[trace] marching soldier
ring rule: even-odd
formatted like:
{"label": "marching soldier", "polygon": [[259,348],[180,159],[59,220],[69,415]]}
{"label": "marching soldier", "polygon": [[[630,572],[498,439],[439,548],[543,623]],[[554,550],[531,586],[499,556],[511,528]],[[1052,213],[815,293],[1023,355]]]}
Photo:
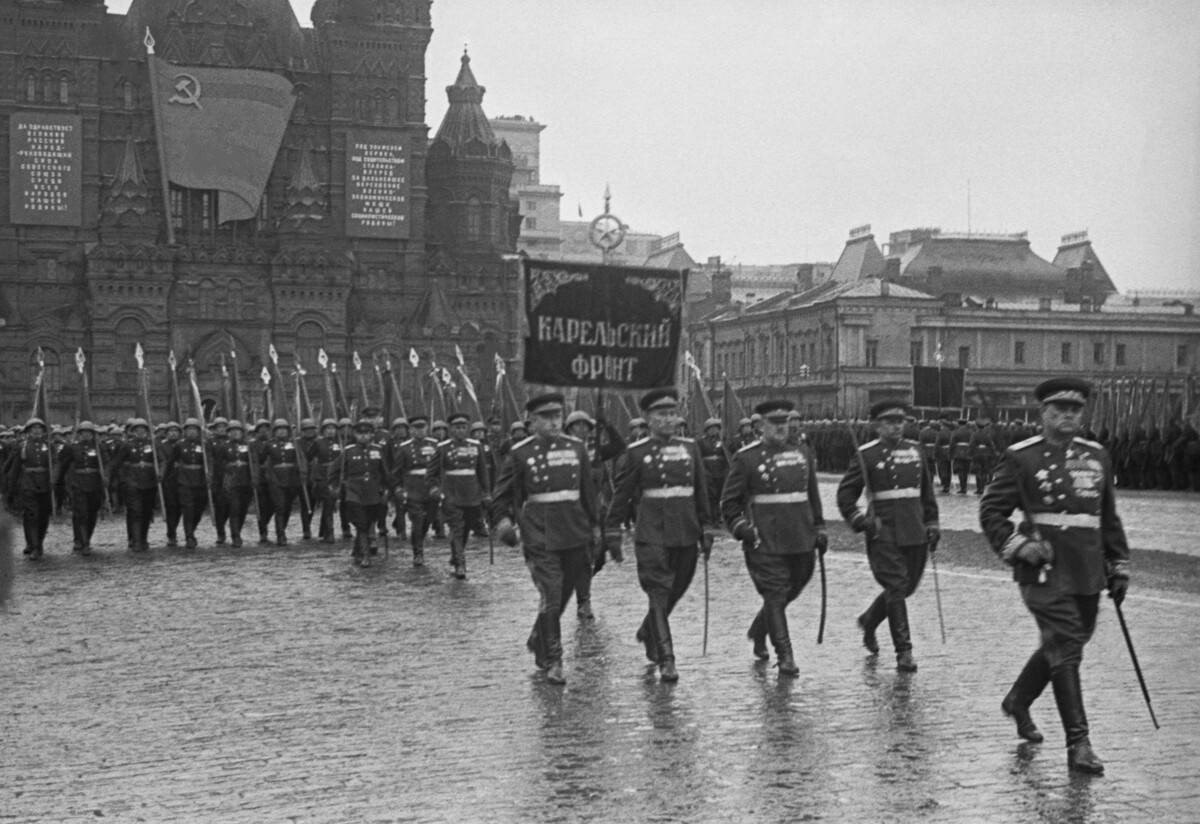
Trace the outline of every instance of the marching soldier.
{"label": "marching soldier", "polygon": [[228,421],[226,439],[214,448],[213,472],[228,507],[228,528],[231,545],[239,549],[243,544],[241,534],[254,492],[254,480],[251,463],[254,458],[250,445],[246,442],[244,425],[238,420]]}
{"label": "marching soldier", "polygon": [[757,659],[768,660],[767,636],[775,647],[780,675],[796,676],[800,672],[793,655],[785,609],[798,596],[812,576],[816,561],[814,550],[824,555],[828,544],[813,455],[809,446],[788,445],[788,413],[795,409],[791,401],[780,400],[764,402],[756,407],[762,427],[762,438],[736,452],[722,493],[721,516],[734,537],[742,542],[747,570],[764,603],[747,632]]}
{"label": "marching soldier", "polygon": [[669,620],[670,613],[691,584],[700,551],[711,552],[713,529],[707,480],[701,455],[694,439],[674,435],[679,399],[675,389],[658,389],[645,394],[638,405],[648,422],[649,437],[630,445],[618,463],[614,495],[606,526],[606,543],[620,552],[621,526],[634,506],[637,510],[634,539],[639,582],[649,601],[649,609],[635,638],[644,645],[648,659],[659,666],[662,682],[675,682],[678,678]]}
{"label": "marching soldier", "polygon": [[[216,533],[216,545],[224,545],[227,540],[227,526],[229,518],[229,502],[224,490],[221,477],[214,471],[210,480],[212,499],[214,510],[212,518]],[[209,438],[210,455],[214,455],[223,448],[228,439],[229,420],[224,417],[217,417],[212,423]]]}
{"label": "marching soldier", "polygon": [[90,542],[96,526],[106,489],[106,480],[102,474],[101,457],[96,440],[96,427],[89,421],[81,421],[76,428],[76,442],[68,445],[62,450],[56,470],[55,487],[70,489],[74,545],[72,550],[86,556],[91,554]]}
{"label": "marching soldier", "polygon": [[708,484],[709,511],[715,516],[720,510],[720,498],[729,467],[729,456],[721,439],[722,425],[720,419],[714,417],[707,420],[704,425],[704,436],[697,441]]}
{"label": "marching soldier", "polygon": [[[524,558],[540,596],[539,613],[527,643],[538,667],[547,671],[547,682],[558,685],[565,684],[562,666],[561,616],[580,576],[586,573],[589,562],[589,544],[597,539],[598,524],[589,458],[583,442],[562,433],[564,397],[561,393],[545,393],[530,399],[525,407],[532,418],[533,435],[514,445],[495,485],[492,513],[499,538],[510,547],[522,541]],[[515,524],[520,524],[520,540]]]}
{"label": "marching soldier", "polygon": [[[1034,391],[1041,405],[1042,434],[1010,446],[980,503],[980,522],[995,552],[1012,567],[1023,600],[1038,625],[1041,641],[1002,702],[1002,710],[1016,721],[1018,735],[1034,743],[1044,739],[1028,712],[1033,701],[1051,683],[1065,733],[1069,770],[1100,775],[1105,768],[1091,747],[1079,673],[1084,647],[1094,633],[1101,590],[1107,587],[1109,595],[1119,606],[1127,591],[1129,549],[1115,501],[1111,458],[1103,446],[1079,437],[1091,385],[1079,378],[1063,377],[1044,381]],[[1015,530],[1008,517],[1019,507],[1025,512],[1022,524]]]}
{"label": "marching soldier", "polygon": [[275,526],[277,546],[286,546],[288,542],[286,532],[296,498],[302,495],[301,487],[303,482],[300,469],[300,457],[296,445],[291,438],[291,426],[286,419],[279,418],[272,425],[272,438],[262,452],[261,465],[271,498]]}
{"label": "marching soldier", "polygon": [[[487,426],[481,421],[476,421],[471,424],[469,436],[479,442],[483,454],[489,482],[497,476],[498,469],[493,448],[488,438]],[[489,533],[487,504],[479,509],[476,520],[472,523],[468,524],[474,537],[487,539]],[[485,490],[489,499],[491,495],[491,489],[490,484]]]}
{"label": "marching soldier", "polygon": [[950,421],[944,418],[938,428],[934,449],[934,456],[937,475],[940,485],[940,489],[943,494],[947,494],[951,492],[952,476],[951,451],[951,430]]}
{"label": "marching soldier", "polygon": [[393,484],[383,449],[379,444],[373,443],[375,424],[370,418],[361,418],[354,426],[355,443],[349,445],[332,461],[329,471],[330,496],[344,495],[348,515],[355,531],[352,559],[355,564],[364,567],[371,566],[371,537],[379,519],[379,509],[387,499],[389,489]]}
{"label": "marching soldier", "polygon": [[958,481],[957,494],[966,494],[969,475],[971,467],[971,443],[972,432],[966,419],[959,419],[957,428],[951,433],[950,442],[950,450],[953,472]]}
{"label": "marching soldier", "polygon": [[[607,511],[611,487],[610,462],[623,453],[626,448],[626,442],[615,427],[602,419],[598,421],[581,410],[575,410],[566,418],[566,433],[584,442],[591,460],[592,487],[598,495],[597,511],[602,513]],[[579,578],[575,592],[578,619],[585,621],[596,620],[591,605],[591,592],[593,577],[603,569],[606,561],[605,546],[597,544],[591,547],[592,557],[586,573]],[[619,545],[613,548],[614,561],[623,561]]]}
{"label": "marching soldier", "polygon": [[110,468],[111,477],[110,484],[119,482],[122,486],[122,495],[126,508],[127,527],[130,534],[131,551],[144,552],[149,550],[148,537],[150,526],[153,520],[156,494],[161,480],[159,467],[165,462],[163,447],[150,438],[150,426],[144,418],[130,419],[130,438],[117,450]]}
{"label": "marching soldier", "polygon": [[250,446],[254,462],[254,472],[257,489],[257,522],[260,545],[270,544],[269,529],[275,514],[275,510],[270,487],[265,472],[260,470],[271,442],[271,422],[260,418],[255,421],[254,434]]}
{"label": "marching soldier", "polygon": [[734,446],[737,451],[750,444],[755,442],[756,438],[750,417],[744,417],[738,420],[737,429],[737,434],[734,440]]}
{"label": "marching soldier", "polygon": [[[930,551],[934,551],[940,536],[938,508],[928,459],[919,443],[902,437],[907,409],[903,401],[879,401],[869,410],[880,437],[859,447],[859,458],[851,462],[837,490],[837,503],[842,517],[857,532],[866,534],[867,554],[872,574],[884,590],[857,620],[863,634],[863,645],[874,655],[879,649],[874,631],[887,618],[900,671],[916,672],[905,600],[917,590]],[[865,492],[869,504],[866,513],[858,507],[858,502]]]}
{"label": "marching soldier", "polygon": [[424,540],[431,525],[433,508],[440,493],[431,487],[428,471],[438,448],[438,442],[426,435],[427,417],[419,414],[410,419],[411,438],[400,445],[395,464],[396,475],[403,483],[402,500],[409,518],[413,565],[419,567],[424,565]]}
{"label": "marching soldier", "polygon": [[986,417],[976,420],[976,430],[970,434],[971,469],[975,478],[975,495],[982,495],[985,487],[989,481],[995,456],[995,449],[993,441],[993,433],[990,421]]}
{"label": "marching soldier", "polygon": [[470,525],[480,519],[481,507],[490,503],[491,486],[484,451],[479,441],[468,437],[469,416],[463,413],[453,413],[448,419],[450,438],[440,443],[429,467],[429,482],[432,490],[441,491],[442,506],[450,532],[451,557],[450,561],[455,577],[460,580],[466,579],[466,558],[465,551]]}
{"label": "marching soldier", "polygon": [[317,439],[315,456],[310,465],[320,494],[319,498],[321,511],[318,527],[318,536],[323,543],[334,543],[334,516],[339,510],[340,496],[340,486],[329,481],[333,465],[343,452],[343,445],[338,432],[337,422],[330,417],[321,422],[321,434]]}
{"label": "marching soldier", "polygon": [[[410,429],[408,420],[404,417],[397,417],[391,423],[391,436],[387,446],[387,454],[389,465],[394,468],[398,457],[398,453],[401,445],[410,438]],[[393,530],[398,537],[403,538],[406,534],[406,515],[403,504],[395,497],[394,490],[391,496],[396,511],[391,524]]]}
{"label": "marching soldier", "polygon": [[206,508],[208,489],[208,481],[205,470],[205,445],[201,439],[202,422],[196,418],[190,418],[185,421],[183,438],[168,455],[165,471],[165,477],[174,477],[176,482],[177,498],[182,519],[186,548],[192,549],[198,546],[195,531]]}
{"label": "marching soldier", "polygon": [[25,552],[32,561],[40,560],[44,553],[44,541],[52,513],[51,474],[52,455],[50,446],[46,440],[46,425],[40,418],[32,418],[25,424],[25,442],[19,445],[9,462],[6,487],[10,509],[20,509],[26,545]]}
{"label": "marching soldier", "polygon": [[182,429],[177,422],[171,421],[162,425],[161,434],[157,439],[163,459],[162,478],[164,517],[167,533],[167,547],[177,547],[177,531],[182,515],[180,500],[177,468],[172,465],[171,458],[178,449],[182,438]]}
{"label": "marching soldier", "polygon": [[299,450],[303,457],[302,465],[310,468],[308,475],[304,480],[308,495],[300,494],[299,499],[301,513],[302,535],[305,540],[310,540],[312,536],[311,526],[314,515],[314,510],[316,503],[320,498],[317,486],[313,477],[314,473],[311,468],[316,457],[318,428],[316,422],[310,418],[306,418],[301,421],[299,444]]}

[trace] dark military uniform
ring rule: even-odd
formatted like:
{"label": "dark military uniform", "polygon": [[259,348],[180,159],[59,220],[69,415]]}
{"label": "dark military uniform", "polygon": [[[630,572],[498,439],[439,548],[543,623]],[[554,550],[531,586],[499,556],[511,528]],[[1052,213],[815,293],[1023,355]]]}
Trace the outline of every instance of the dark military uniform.
{"label": "dark military uniform", "polygon": [[429,466],[428,474],[430,484],[442,492],[442,508],[450,534],[451,557],[450,563],[457,577],[466,578],[466,559],[465,550],[470,526],[479,520],[482,506],[490,496],[491,487],[483,445],[477,440],[468,437],[461,440],[451,438],[440,443]]}
{"label": "dark military uniform", "polygon": [[119,477],[122,488],[122,498],[125,502],[127,524],[133,551],[147,551],[149,528],[153,520],[155,501],[158,490],[158,480],[156,468],[156,450],[162,452],[162,447],[150,438],[131,437],[116,453],[110,470],[114,479]]}
{"label": "dark military uniform", "polygon": [[259,534],[259,544],[269,543],[269,528],[274,517],[275,510],[270,487],[267,481],[266,473],[262,471],[262,466],[271,442],[270,432],[256,435],[250,442],[251,453],[253,457],[255,469],[254,473],[257,490],[256,500],[257,504],[257,523]]}
{"label": "dark military uniform", "polygon": [[[302,489],[301,456],[294,441],[289,438],[277,438],[268,442],[262,453],[261,466],[269,491],[274,518],[277,545],[287,545],[286,531],[296,498],[302,498]],[[302,509],[305,504],[301,501]]]}
{"label": "dark military uniform", "polygon": [[44,550],[44,540],[52,513],[51,476],[51,446],[43,439],[28,438],[24,443],[19,445],[9,462],[7,491],[10,498],[15,498],[15,505],[21,514],[27,553],[34,560],[41,558]]}
{"label": "dark military uniform", "polygon": [[163,514],[167,535],[167,546],[176,546],[178,526],[182,518],[182,511],[179,490],[178,468],[174,460],[182,441],[164,438],[158,442],[162,461]]}
{"label": "dark military uniform", "polygon": [[[1094,632],[1101,590],[1118,588],[1123,598],[1129,549],[1115,502],[1111,457],[1100,444],[1077,437],[1059,446],[1039,434],[1007,449],[980,503],[980,522],[994,550],[1011,564],[1024,601],[1039,627],[1041,644],[1028,661],[1002,705],[1004,710],[1018,719],[1020,733],[1031,740],[1042,740],[1028,715],[1029,706],[1051,682],[1065,730],[1070,764],[1074,769],[1079,745],[1086,744],[1087,758],[1092,759],[1079,678],[1083,648]],[[1020,554],[1030,539],[1048,544],[1053,556],[1042,568],[1026,563]],[[1025,519],[1016,531],[1008,518],[1018,507],[1025,511]],[[1045,383],[1041,387],[1076,384],[1067,380]],[[1092,768],[1079,767],[1093,773],[1103,769],[1097,760]]]}
{"label": "dark military uniform", "polygon": [[329,479],[331,487],[344,493],[347,512],[355,531],[353,554],[354,561],[363,566],[370,566],[371,535],[378,522],[380,509],[384,504],[394,483],[382,447],[375,443],[360,444],[355,443],[347,446],[329,467]]}
{"label": "dark military uniform", "polygon": [[936,471],[942,493],[949,493],[951,489],[952,479],[951,446],[950,422],[944,422],[940,427],[937,433],[933,452]]}
{"label": "dark military uniform", "polygon": [[729,470],[729,456],[726,451],[726,446],[723,442],[719,432],[714,434],[706,434],[696,441],[705,470],[708,486],[709,511],[714,514],[720,512],[720,499],[725,480]]}
{"label": "dark military uniform", "polygon": [[311,464],[314,476],[320,484],[318,488],[321,511],[318,529],[318,534],[321,540],[327,543],[334,543],[334,515],[340,510],[341,492],[339,485],[329,483],[330,474],[333,464],[338,461],[343,451],[343,444],[338,436],[328,437],[323,435],[317,439],[315,455]]}
{"label": "dark military uniform", "polygon": [[498,523],[505,518],[519,525],[525,561],[540,596],[538,616],[527,643],[539,667],[561,667],[562,651],[560,618],[580,576],[585,574],[589,561],[589,546],[594,539],[593,531],[598,523],[589,457],[583,442],[566,434],[550,437],[532,436],[514,444],[495,484],[492,510],[493,520]]}
{"label": "dark military uniform", "polygon": [[244,441],[236,441],[230,438],[214,449],[213,471],[227,504],[229,537],[234,548],[242,546],[241,534],[254,492],[253,459],[252,445]]}
{"label": "dark military uniform", "polygon": [[[226,544],[230,505],[222,483],[221,476],[216,472],[214,467],[209,481],[213,507],[212,520],[216,533],[216,544],[221,545]],[[215,456],[218,451],[222,450],[228,441],[227,434],[213,433],[208,438],[209,456]],[[228,423],[223,419],[219,419],[216,423]]]}
{"label": "dark military uniform", "polygon": [[403,500],[410,523],[411,543],[415,564],[424,564],[424,540],[432,524],[432,511],[438,501],[433,493],[428,475],[429,468],[438,450],[438,441],[427,436],[419,438],[413,437],[399,445],[396,457],[395,472],[403,485]]}
{"label": "dark military uniform", "polygon": [[969,441],[971,457],[971,470],[975,478],[975,495],[982,495],[984,489],[989,481],[996,455],[991,424],[978,425],[976,430],[971,435]]}
{"label": "dark military uniform", "polygon": [[[912,649],[905,599],[915,592],[923,574],[929,550],[929,530],[937,528],[939,513],[927,456],[919,443],[901,437],[894,445],[878,438],[859,448],[860,459],[851,462],[837,489],[837,503],[842,516],[857,532],[870,528],[866,522],[872,515],[877,520],[875,536],[867,539],[867,556],[875,580],[884,588],[859,620],[867,647],[872,649],[875,628],[887,618],[897,656]],[[865,515],[857,506],[865,490],[870,507]],[[868,473],[864,481],[863,465]],[[906,670],[912,662],[904,661]]]}
{"label": "dark military uniform", "polygon": [[105,480],[102,476],[100,451],[94,440],[89,443],[79,442],[67,445],[60,454],[60,460],[56,470],[56,486],[69,488],[71,499],[72,523],[75,551],[90,554],[90,541],[94,532],[105,493]]}
{"label": "dark military uniform", "polygon": [[165,474],[175,478],[180,512],[181,514],[186,546],[194,549],[197,545],[195,531],[206,509],[208,493],[208,481],[205,465],[205,444],[197,439],[185,438],[177,444],[168,457]]}
{"label": "dark military uniform", "polygon": [[605,528],[619,536],[620,526],[628,519],[631,509],[636,508],[634,537],[639,583],[649,599],[649,609],[635,637],[645,646],[648,659],[662,666],[664,679],[672,680],[675,659],[669,620],[673,608],[687,591],[695,572],[703,527],[711,526],[708,483],[699,449],[691,438],[650,436],[629,446],[618,462],[614,496]]}
{"label": "dark military uniform", "polygon": [[811,578],[815,567],[814,547],[825,524],[816,473],[815,460],[810,447],[786,444],[775,446],[758,440],[734,454],[722,495],[721,516],[734,537],[742,540],[747,571],[764,602],[748,631],[758,657],[766,659],[765,636],[769,636],[776,651],[781,671],[788,662],[794,675],[795,668],[785,610],[787,605],[797,597]]}
{"label": "dark military uniform", "polygon": [[949,446],[953,472],[958,481],[958,494],[966,494],[968,481],[972,462],[971,457],[971,443],[972,431],[965,421],[960,421],[958,426],[951,434]]}

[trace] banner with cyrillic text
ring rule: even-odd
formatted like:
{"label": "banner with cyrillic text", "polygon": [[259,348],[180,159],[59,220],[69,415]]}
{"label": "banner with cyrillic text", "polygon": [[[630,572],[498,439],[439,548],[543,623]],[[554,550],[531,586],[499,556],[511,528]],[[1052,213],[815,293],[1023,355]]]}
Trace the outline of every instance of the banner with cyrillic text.
{"label": "banner with cyrillic text", "polygon": [[12,224],[80,226],[82,217],[82,116],[45,112],[14,112],[10,118],[10,215]]}
{"label": "banner with cyrillic text", "polygon": [[528,335],[525,340],[524,378],[527,382],[566,387],[601,387],[619,390],[644,389],[674,385],[687,270],[623,267],[525,259],[524,266]]}

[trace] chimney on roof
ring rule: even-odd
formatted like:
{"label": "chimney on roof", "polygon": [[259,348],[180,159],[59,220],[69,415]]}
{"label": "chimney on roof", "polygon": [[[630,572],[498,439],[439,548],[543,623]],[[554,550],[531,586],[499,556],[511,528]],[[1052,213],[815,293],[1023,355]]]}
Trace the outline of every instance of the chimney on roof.
{"label": "chimney on roof", "polygon": [[900,276],[900,266],[901,260],[897,257],[886,259],[884,272],[881,277],[886,281],[897,282]]}

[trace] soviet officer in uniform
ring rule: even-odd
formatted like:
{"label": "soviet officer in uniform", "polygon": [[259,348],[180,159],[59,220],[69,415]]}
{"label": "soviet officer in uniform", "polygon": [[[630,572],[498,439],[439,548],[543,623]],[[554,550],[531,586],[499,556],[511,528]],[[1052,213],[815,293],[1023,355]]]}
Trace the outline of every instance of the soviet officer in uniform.
{"label": "soviet officer in uniform", "polygon": [[186,548],[196,548],[198,544],[195,532],[206,508],[208,492],[208,481],[206,470],[206,445],[201,439],[202,422],[196,418],[188,418],[184,425],[184,438],[169,455],[165,471],[166,476],[174,476],[177,484],[179,507],[182,517]]}
{"label": "soviet officer in uniform", "polygon": [[[580,576],[585,574],[590,561],[589,546],[597,537],[598,521],[588,453],[582,441],[562,433],[564,402],[562,393],[545,393],[530,399],[525,407],[532,416],[532,436],[514,444],[495,485],[492,512],[498,537],[510,547],[522,541],[524,557],[540,597],[538,616],[527,643],[538,667],[546,670],[548,683],[565,684],[562,666],[561,616]],[[520,539],[515,524],[520,526]]]}
{"label": "soviet officer in uniform", "polygon": [[[908,410],[905,402],[884,400],[873,405],[869,411],[880,437],[860,446],[857,458],[851,461],[836,491],[840,514],[855,531],[866,535],[868,561],[874,577],[884,590],[857,620],[863,634],[863,645],[873,654],[879,651],[874,631],[887,618],[900,671],[916,672],[905,600],[914,593],[922,577],[928,556],[940,539],[939,514],[929,460],[919,442],[902,437]],[[866,512],[857,505],[864,492],[867,500]]]}
{"label": "soviet officer in uniform", "polygon": [[467,437],[470,417],[463,413],[453,413],[448,419],[450,437],[440,443],[429,468],[429,475],[431,486],[441,492],[443,503],[443,510],[450,533],[451,558],[450,563],[456,578],[462,580],[466,578],[466,546],[471,524],[479,520],[481,507],[490,500],[490,481],[484,452],[480,441]]}
{"label": "soviet officer in uniform", "polygon": [[364,567],[371,566],[371,537],[379,519],[379,512],[386,500],[393,482],[382,446],[372,442],[375,428],[373,419],[361,417],[354,427],[355,442],[344,449],[332,463],[329,473],[330,489],[344,491],[347,513],[355,531],[352,559],[355,564]]}
{"label": "soviet officer in uniform", "polygon": [[410,537],[413,556],[413,565],[419,567],[424,565],[424,540],[429,531],[440,492],[431,486],[428,471],[438,448],[438,442],[427,434],[428,417],[421,415],[410,418],[411,438],[401,444],[397,450],[394,469],[403,486],[402,500],[410,521]]}
{"label": "soviet officer in uniform", "polygon": [[130,427],[130,437],[118,450],[109,469],[112,476],[109,484],[119,482],[123,485],[122,495],[127,511],[127,527],[130,533],[131,551],[144,552],[149,550],[148,537],[150,526],[153,520],[156,494],[161,481],[160,468],[166,458],[160,454],[164,448],[151,438],[149,424],[144,418],[132,419]]}
{"label": "soviet officer in uniform", "polygon": [[10,499],[14,499],[22,517],[27,554],[30,560],[39,560],[44,554],[44,542],[52,512],[51,477],[51,448],[46,439],[46,424],[39,418],[32,418],[25,424],[25,440],[9,460],[6,491]]}
{"label": "soviet officer in uniform", "polygon": [[76,442],[68,445],[62,450],[56,472],[55,486],[60,488],[66,486],[71,490],[72,525],[74,536],[74,551],[86,555],[92,554],[90,542],[95,529],[106,488],[106,480],[102,474],[102,460],[95,437],[97,428],[89,421],[81,421],[76,428]]}
{"label": "soviet officer in uniform", "polygon": [[[1079,673],[1083,650],[1095,630],[1100,592],[1106,587],[1114,603],[1121,604],[1127,591],[1129,547],[1116,509],[1111,458],[1101,445],[1081,438],[1083,414],[1091,389],[1086,381],[1065,376],[1044,381],[1034,391],[1041,404],[1042,434],[1012,445],[1005,452],[980,502],[980,522],[994,550],[1011,566],[1023,600],[1038,625],[1041,641],[1004,699],[1001,708],[1015,720],[1019,736],[1035,743],[1043,739],[1028,711],[1033,701],[1051,684],[1065,732],[1069,770],[1100,774],[1104,766],[1091,747]],[[1018,507],[1024,511],[1023,523],[1016,530],[1008,518]]]}
{"label": "soviet officer in uniform", "polygon": [[714,417],[705,421],[703,437],[697,440],[709,486],[709,508],[714,517],[719,513],[720,497],[728,470],[730,457],[727,446],[722,440],[722,424],[720,419]]}
{"label": "soviet officer in uniform", "polygon": [[291,437],[291,426],[287,420],[279,418],[272,425],[272,437],[261,453],[261,467],[268,486],[274,518],[277,546],[286,546],[288,542],[286,531],[296,499],[302,497],[304,480],[301,469],[303,457]]}
{"label": "soviet officer in uniform", "polygon": [[647,658],[659,665],[661,679],[667,683],[679,680],[668,616],[686,592],[692,580],[700,551],[710,552],[713,535],[706,474],[696,441],[673,434],[678,420],[678,395],[674,389],[657,389],[646,394],[638,404],[648,423],[649,437],[631,444],[618,463],[614,494],[606,525],[606,542],[621,542],[620,526],[628,519],[630,509],[636,507],[634,543],[640,584],[649,599],[649,609],[635,637],[645,646]]}
{"label": "soviet officer in uniform", "polygon": [[818,487],[815,458],[809,446],[788,444],[788,418],[795,405],[787,400],[768,401],[755,407],[762,429],[762,437],[739,450],[734,456],[722,495],[721,514],[732,535],[742,542],[747,570],[764,603],[747,632],[757,659],[766,661],[769,657],[765,639],[769,636],[777,656],[779,673],[793,677],[800,673],[792,649],[785,610],[813,576],[816,560],[814,551],[825,554],[828,541]]}
{"label": "soviet officer in uniform", "polygon": [[254,492],[253,455],[251,446],[246,442],[244,425],[236,419],[227,422],[227,436],[222,443],[214,447],[213,474],[227,504],[228,528],[231,544],[235,549],[243,545],[241,534]]}

